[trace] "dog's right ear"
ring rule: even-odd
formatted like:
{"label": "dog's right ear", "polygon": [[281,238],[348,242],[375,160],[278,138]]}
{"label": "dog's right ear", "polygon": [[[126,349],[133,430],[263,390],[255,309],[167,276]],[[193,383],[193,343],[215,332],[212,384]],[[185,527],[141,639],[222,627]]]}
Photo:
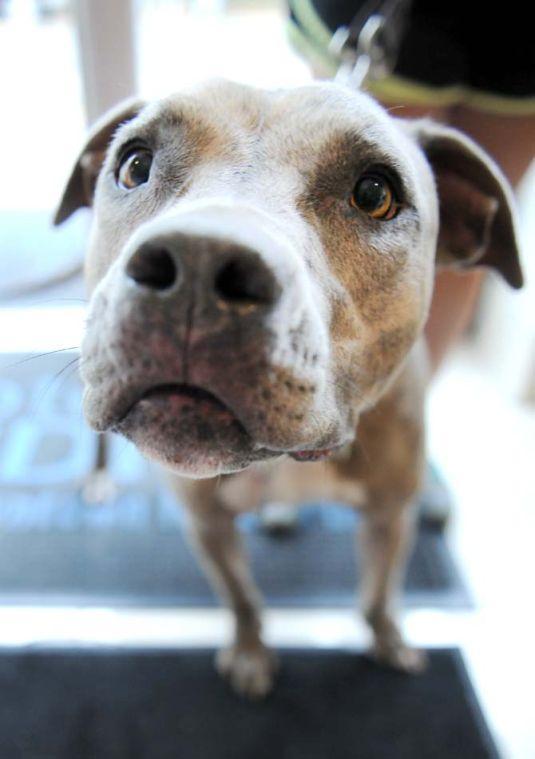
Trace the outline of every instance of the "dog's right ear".
{"label": "dog's right ear", "polygon": [[434,174],[439,202],[440,221],[437,248],[437,265],[442,266],[451,266],[462,269],[474,266],[486,266],[495,269],[514,288],[521,288],[523,281],[519,253],[515,207],[511,188],[500,169],[487,153],[466,135],[457,130],[426,119],[407,121],[407,127],[416,138],[426,157]]}
{"label": "dog's right ear", "polygon": [[118,126],[134,118],[144,106],[144,102],[136,98],[130,98],[123,101],[108,111],[92,126],[85,145],[78,158],[67,183],[61,200],[53,220],[54,225],[59,225],[74,213],[78,208],[91,206],[97,178],[103,163],[106,154],[106,150]]}

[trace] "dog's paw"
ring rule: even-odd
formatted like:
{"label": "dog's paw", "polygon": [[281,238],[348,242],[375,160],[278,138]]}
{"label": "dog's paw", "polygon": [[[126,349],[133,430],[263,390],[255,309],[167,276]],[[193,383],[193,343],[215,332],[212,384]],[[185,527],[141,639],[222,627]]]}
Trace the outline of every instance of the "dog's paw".
{"label": "dog's paw", "polygon": [[260,642],[258,644],[246,646],[235,644],[218,652],[216,658],[216,667],[219,673],[228,680],[234,690],[241,695],[254,699],[259,699],[264,697],[272,690],[275,674],[278,666],[275,654]]}
{"label": "dog's paw", "polygon": [[97,470],[89,473],[82,490],[82,498],[87,505],[101,505],[113,501],[117,495],[118,491],[117,486],[108,471],[102,470]]}
{"label": "dog's paw", "polygon": [[426,670],[428,663],[428,658],[425,651],[412,647],[401,641],[380,643],[376,642],[371,652],[372,658],[380,664],[408,674],[419,674]]}

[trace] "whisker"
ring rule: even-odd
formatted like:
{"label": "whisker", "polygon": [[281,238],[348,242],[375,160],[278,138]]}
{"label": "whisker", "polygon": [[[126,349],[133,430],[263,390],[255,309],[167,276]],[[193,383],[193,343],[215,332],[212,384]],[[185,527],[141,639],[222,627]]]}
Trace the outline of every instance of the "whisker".
{"label": "whisker", "polygon": [[6,369],[12,368],[19,365],[31,360],[67,351],[79,350],[79,346],[73,346],[71,347],[57,349],[39,354],[33,354],[1,368]]}
{"label": "whisker", "polygon": [[62,377],[57,387],[57,390],[60,390],[67,381],[71,379],[79,368],[82,360],[78,359],[74,359],[70,362],[57,373],[49,384],[42,393],[41,397],[38,402],[42,402],[43,398],[50,389],[53,383],[60,378],[60,376],[70,368],[70,370]]}
{"label": "whisker", "polygon": [[38,408],[53,385],[60,377],[65,371],[75,363],[80,362],[80,358],[81,357],[77,356],[66,364],[63,368],[58,371],[49,382],[41,393],[35,404],[32,414],[33,417],[37,414]]}
{"label": "whisker", "polygon": [[[72,378],[75,373],[80,367],[81,363],[81,359],[79,359],[79,363],[72,367],[71,371],[67,373],[63,379],[66,381],[71,378]],[[74,359],[66,368],[68,369],[74,362],[75,364],[75,360]]]}

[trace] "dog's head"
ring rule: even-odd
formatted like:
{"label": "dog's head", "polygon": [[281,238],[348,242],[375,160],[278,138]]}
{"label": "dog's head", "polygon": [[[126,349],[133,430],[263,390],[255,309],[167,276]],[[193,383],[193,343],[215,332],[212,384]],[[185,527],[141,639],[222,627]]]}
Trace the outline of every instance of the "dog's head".
{"label": "dog's head", "polygon": [[460,134],[427,121],[405,122],[394,118],[367,96],[329,83],[292,90],[267,92],[217,81],[150,105],[126,102],[96,125],[75,167],[55,219],[58,224],[80,206],[93,205],[94,218],[86,269],[91,301],[81,363],[86,417],[95,430],[116,430],[131,439],[147,455],[188,476],[208,476],[238,470],[253,462],[286,453],[310,461],[352,439],[360,413],[374,404],[397,372],[426,321],[436,264],[493,266],[516,288],[521,284],[509,190],[497,168],[474,144]]}

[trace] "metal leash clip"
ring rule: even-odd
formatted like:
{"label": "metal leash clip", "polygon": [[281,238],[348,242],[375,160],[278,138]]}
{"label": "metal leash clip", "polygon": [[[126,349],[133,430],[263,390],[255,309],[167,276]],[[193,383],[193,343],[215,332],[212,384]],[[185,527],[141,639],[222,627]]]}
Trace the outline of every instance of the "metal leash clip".
{"label": "metal leash clip", "polygon": [[379,79],[388,74],[389,70],[386,64],[386,56],[380,40],[385,21],[384,17],[378,14],[374,14],[368,18],[359,35],[356,49],[349,44],[350,36],[348,27],[340,27],[333,36],[330,46],[330,51],[341,58],[342,62],[335,76],[335,81],[357,89],[363,88],[368,80]]}
{"label": "metal leash clip", "polygon": [[391,74],[395,66],[406,19],[410,6],[409,0],[387,0],[387,2],[375,3],[375,10],[363,21],[360,13],[349,26],[340,26],[333,35],[328,49],[341,63],[334,80],[356,89],[363,89],[368,81],[378,80]]}

